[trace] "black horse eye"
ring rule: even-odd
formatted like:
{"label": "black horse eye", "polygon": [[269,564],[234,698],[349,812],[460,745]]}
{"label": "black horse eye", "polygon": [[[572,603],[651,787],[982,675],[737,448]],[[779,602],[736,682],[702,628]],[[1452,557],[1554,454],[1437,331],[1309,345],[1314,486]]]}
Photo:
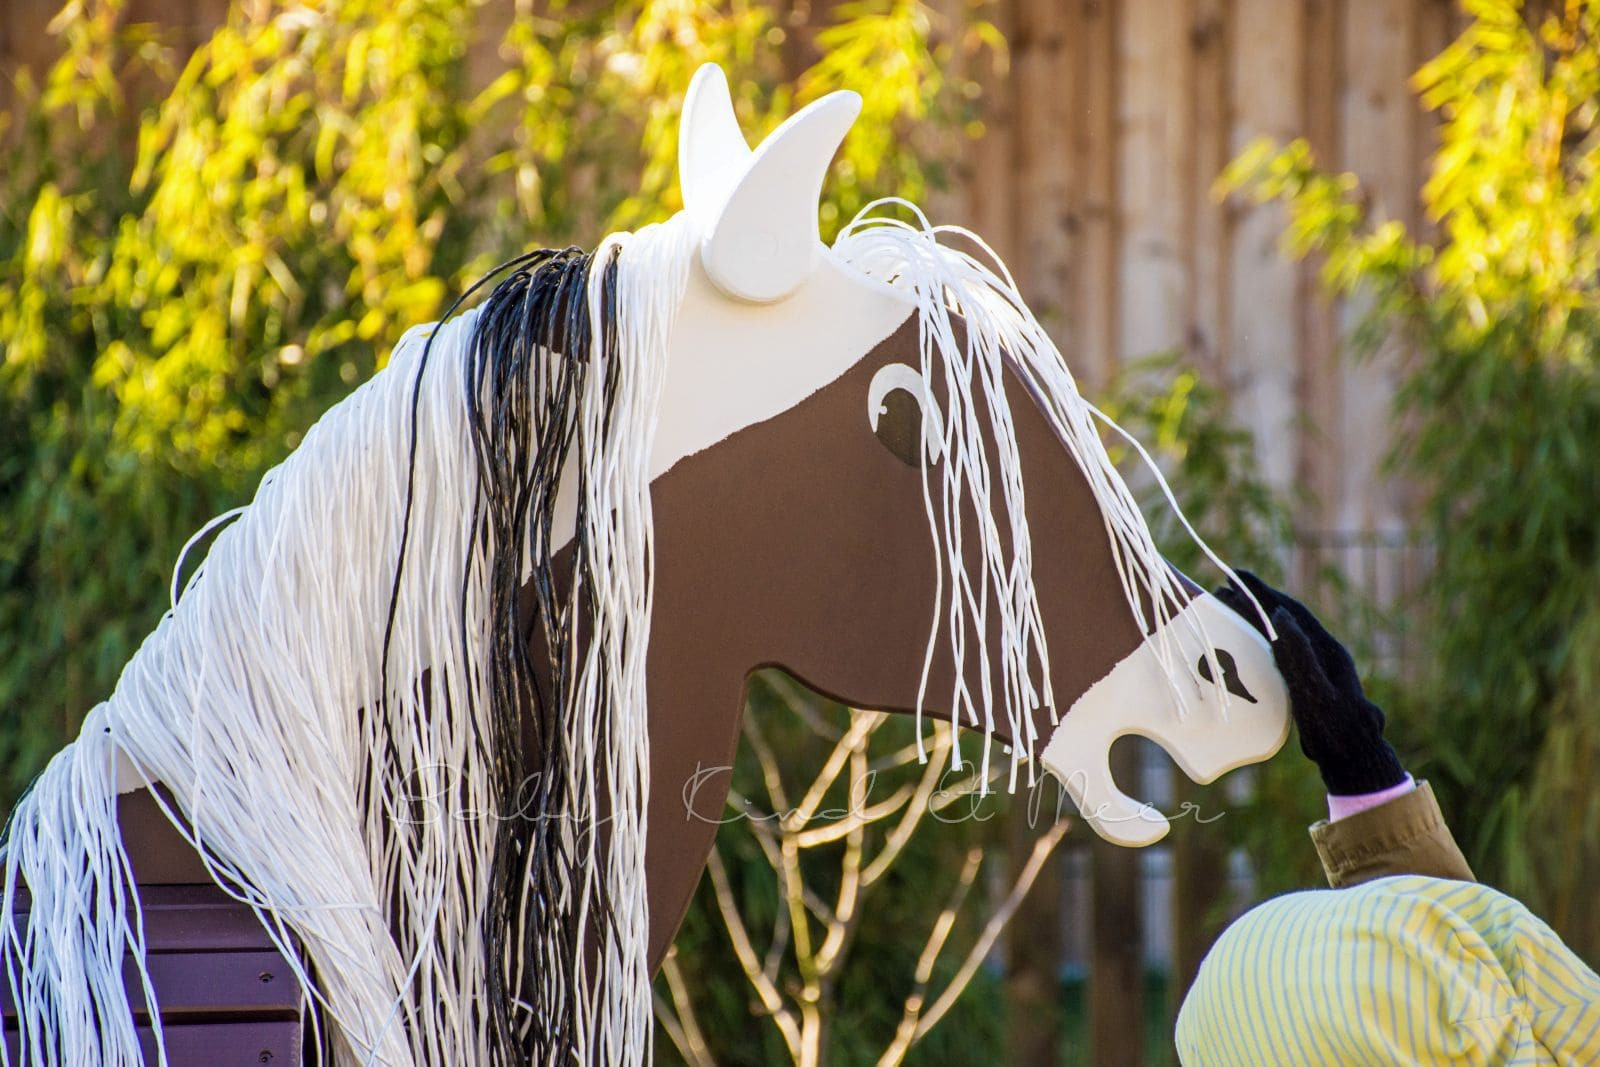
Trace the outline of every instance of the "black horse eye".
{"label": "black horse eye", "polygon": [[[1223,649],[1216,649],[1215,656],[1223,674],[1223,684],[1229,693],[1252,703],[1258,702],[1243,683],[1239,676],[1235,659],[1229,652]],[[1197,662],[1197,671],[1207,682],[1214,682],[1210,658],[1203,654]]]}
{"label": "black horse eye", "polygon": [[905,389],[893,389],[883,397],[874,434],[887,449],[908,466],[920,469],[920,454],[923,444],[922,411],[918,400]]}

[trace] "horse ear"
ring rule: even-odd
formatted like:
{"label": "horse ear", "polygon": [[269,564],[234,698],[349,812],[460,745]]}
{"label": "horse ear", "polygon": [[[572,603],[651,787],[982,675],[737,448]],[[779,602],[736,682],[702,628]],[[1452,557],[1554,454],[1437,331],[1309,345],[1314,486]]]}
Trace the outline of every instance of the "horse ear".
{"label": "horse ear", "polygon": [[753,154],[740,129],[733,108],[726,76],[718,64],[706,63],[698,69],[692,79],[683,103],[678,142],[680,190],[686,210],[709,226],[727,199],[730,189],[748,167]]}
{"label": "horse ear", "polygon": [[817,215],[822,185],[829,163],[862,108],[859,94],[840,90],[813,102],[783,123],[756,150],[710,227],[703,230],[702,265],[713,284],[732,297],[758,303],[774,302],[791,294],[816,267],[821,246]]}

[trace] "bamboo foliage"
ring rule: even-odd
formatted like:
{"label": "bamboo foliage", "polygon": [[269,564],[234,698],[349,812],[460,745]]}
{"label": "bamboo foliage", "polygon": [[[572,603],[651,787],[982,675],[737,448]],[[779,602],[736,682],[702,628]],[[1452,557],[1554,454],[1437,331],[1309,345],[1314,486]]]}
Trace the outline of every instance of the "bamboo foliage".
{"label": "bamboo foliage", "polygon": [[1304,142],[1256,145],[1232,166],[1226,183],[1287,205],[1287,244],[1296,255],[1318,254],[1328,290],[1358,296],[1365,311],[1352,338],[1359,355],[1400,337],[1416,348],[1396,392],[1397,414],[1409,428],[1391,459],[1423,488],[1423,533],[1433,549],[1434,571],[1416,607],[1428,659],[1418,677],[1396,693],[1396,728],[1420,772],[1430,776],[1479,876],[1525,899],[1583,954],[1600,951],[1600,918],[1590,904],[1600,861],[1600,797],[1593,788],[1592,765],[1600,755],[1600,693],[1593,665],[1600,660],[1600,537],[1594,457],[1600,450],[1600,382],[1595,355],[1600,331],[1600,238],[1593,225],[1600,188],[1600,3],[1569,0],[1533,17],[1508,0],[1469,0],[1473,21],[1454,43],[1415,73],[1414,88],[1444,122],[1423,195],[1433,226],[1421,231],[1383,213],[1356,176],[1323,170]]}

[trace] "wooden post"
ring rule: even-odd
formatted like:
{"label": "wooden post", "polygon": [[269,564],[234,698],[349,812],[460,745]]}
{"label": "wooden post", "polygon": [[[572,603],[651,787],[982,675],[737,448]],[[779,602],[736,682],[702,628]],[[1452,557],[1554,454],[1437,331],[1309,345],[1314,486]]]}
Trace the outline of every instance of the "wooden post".
{"label": "wooden post", "polygon": [[1184,237],[1189,284],[1184,349],[1189,359],[1209,378],[1219,379],[1230,341],[1227,331],[1229,286],[1226,208],[1212,196],[1212,185],[1229,160],[1228,52],[1231,0],[1193,0],[1188,36],[1191,75],[1188,108],[1189,147],[1187,163],[1187,206]]}
{"label": "wooden post", "polygon": [[1070,118],[1075,101],[1071,91],[1072,59],[1068,46],[1073,37],[1068,10],[1055,0],[1018,0],[1011,25],[1011,62],[1017,100],[1023,103],[1016,109],[1016,182],[1019,190],[1013,204],[1020,259],[1014,266],[1025,300],[1052,336],[1060,339],[1065,322],[1071,276],[1070,190],[1074,174]]}
{"label": "wooden post", "polygon": [[1119,79],[1117,91],[1120,221],[1118,359],[1127,360],[1176,347],[1181,342],[1188,295],[1188,273],[1182,243],[1187,189],[1189,71],[1188,18],[1189,0],[1126,0],[1119,8],[1121,28],[1117,44]]}
{"label": "wooden post", "polygon": [[[1296,468],[1295,409],[1298,350],[1296,331],[1298,284],[1296,269],[1284,260],[1280,240],[1286,216],[1277,204],[1244,208],[1236,217],[1232,234],[1230,348],[1227,355],[1234,414],[1255,433],[1262,475],[1274,486],[1285,490],[1292,485]],[[1236,33],[1229,54],[1233,126],[1230,145],[1235,153],[1262,135],[1284,142],[1299,135],[1302,119],[1299,83],[1304,6],[1269,0],[1239,0],[1234,8]]]}
{"label": "wooden post", "polygon": [[[1095,1067],[1141,1067],[1145,1061],[1143,1046],[1144,1023],[1141,852],[1096,839],[1092,846],[1092,919],[1089,988],[1089,1063]],[[1111,762],[1112,774],[1124,790],[1138,796],[1139,749],[1126,741],[1113,747]]]}
{"label": "wooden post", "polygon": [[[1303,418],[1297,449],[1298,483],[1309,489],[1314,501],[1310,515],[1296,516],[1300,534],[1319,534],[1334,525],[1330,512],[1337,494],[1337,479],[1340,466],[1336,435],[1342,401],[1338,386],[1339,341],[1337,312],[1319,282],[1320,258],[1311,258],[1297,267],[1297,300],[1299,307],[1300,377],[1296,403]],[[1343,0],[1308,0],[1303,28],[1305,61],[1302,70],[1303,117],[1302,132],[1317,160],[1325,166],[1336,166],[1340,141],[1338,95],[1342,64]],[[1314,552],[1300,552],[1298,572],[1289,576],[1297,587],[1311,589],[1321,562]]]}
{"label": "wooden post", "polygon": [[[1016,192],[1015,173],[1016,103],[1012,74],[992,79],[986,88],[984,103],[984,136],[971,150],[972,166],[964,171],[970,181],[970,227],[985,239],[1003,261],[1010,263],[1017,247],[1013,227],[1014,216],[1013,203]],[[1011,4],[1002,4],[995,11],[993,20],[1004,35],[1010,32]]]}
{"label": "wooden post", "polygon": [[[1008,29],[1015,121],[1012,226],[1018,258],[1012,265],[1029,306],[1064,350],[1072,280],[1071,184],[1074,173],[1072,118],[1071,11],[1056,0],[1018,0],[1010,14]],[[1058,1061],[1061,1044],[1061,1006],[1062,918],[1059,856],[1051,858],[1008,926],[1006,993],[1008,1062],[1045,1065]],[[1055,818],[1055,807],[1019,792],[1008,819],[1009,852],[1014,869],[1027,862],[1039,833]],[[1038,799],[1055,798],[1054,784],[1041,783]]]}
{"label": "wooden post", "polygon": [[[1059,977],[1062,959],[1061,856],[1051,856],[1007,926],[1007,965],[1005,991],[1008,1063],[1047,1065],[1057,1061],[1061,1044],[1061,987]],[[1055,817],[1053,783],[1041,783],[1037,815],[1030,819],[1030,795],[1019,789],[1007,817],[1007,838],[1013,878],[1026,862],[1040,833]]]}
{"label": "wooden post", "polygon": [[[1411,115],[1416,105],[1406,82],[1413,66],[1412,0],[1348,0],[1345,7],[1343,85],[1341,100],[1342,157],[1336,165],[1355,171],[1381,217],[1408,221],[1416,194]],[[1382,462],[1390,447],[1391,402],[1397,373],[1398,352],[1388,345],[1370,360],[1341,362],[1340,480],[1336,514],[1340,529],[1352,531],[1393,531],[1405,522],[1397,488],[1381,476]],[[1346,334],[1366,309],[1360,299],[1347,301],[1341,326]]]}
{"label": "wooden post", "polygon": [[1078,270],[1069,308],[1068,344],[1063,353],[1087,393],[1104,384],[1114,369],[1116,358],[1117,286],[1118,269],[1116,88],[1117,20],[1107,0],[1080,0],[1074,27],[1076,64],[1073,73],[1074,106],[1072,110],[1071,148],[1077,180],[1070,193]]}
{"label": "wooden post", "polygon": [[[1225,924],[1228,893],[1227,853],[1213,827],[1208,827],[1189,817],[1175,822],[1172,833],[1173,878],[1171,911],[1174,937],[1168,1019],[1173,1021],[1203,959]],[[1203,815],[1206,793],[1179,770],[1173,768],[1174,800],[1180,807],[1185,802],[1195,803]]]}

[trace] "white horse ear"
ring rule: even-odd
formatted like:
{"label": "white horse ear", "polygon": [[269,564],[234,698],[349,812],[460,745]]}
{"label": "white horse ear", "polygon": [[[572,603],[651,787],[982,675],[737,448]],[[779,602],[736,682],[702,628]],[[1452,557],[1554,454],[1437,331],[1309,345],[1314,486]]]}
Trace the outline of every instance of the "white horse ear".
{"label": "white horse ear", "polygon": [[749,166],[753,154],[740,129],[733,108],[726,75],[716,63],[705,63],[695,72],[685,97],[680,121],[678,150],[680,189],[686,211],[703,224],[702,232],[710,228],[734,184]]}
{"label": "white horse ear", "polygon": [[795,291],[817,266],[821,245],[817,214],[823,180],[833,156],[861,110],[861,97],[852,91],[837,91],[816,101],[789,118],[757,148],[711,225],[703,230],[702,264],[710,280],[726,294],[749,302],[768,303],[782,299]]}

